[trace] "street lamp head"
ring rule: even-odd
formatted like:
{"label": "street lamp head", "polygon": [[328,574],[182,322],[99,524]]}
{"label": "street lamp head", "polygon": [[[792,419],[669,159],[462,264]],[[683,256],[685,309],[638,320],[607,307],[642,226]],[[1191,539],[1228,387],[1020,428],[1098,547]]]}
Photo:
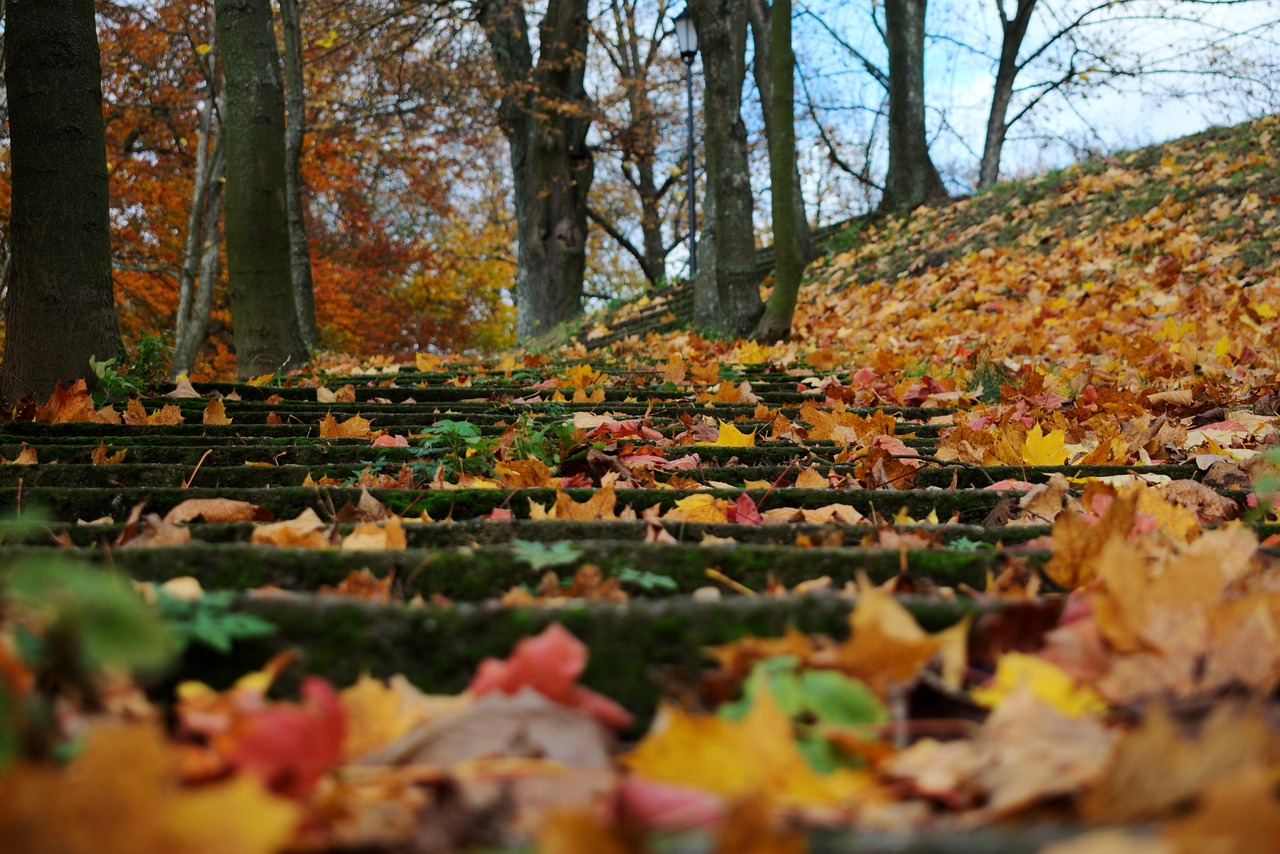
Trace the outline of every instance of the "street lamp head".
{"label": "street lamp head", "polygon": [[698,39],[696,29],[688,8],[687,7],[673,19],[674,26],[678,43],[680,54],[686,64],[691,64],[698,51]]}

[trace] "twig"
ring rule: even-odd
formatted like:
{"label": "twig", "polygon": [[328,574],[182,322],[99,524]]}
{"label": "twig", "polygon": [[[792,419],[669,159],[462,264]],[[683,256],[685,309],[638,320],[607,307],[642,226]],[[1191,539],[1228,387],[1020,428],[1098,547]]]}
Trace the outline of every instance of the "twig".
{"label": "twig", "polygon": [[199,470],[205,460],[212,452],[212,447],[204,452],[190,476],[183,484],[182,489],[185,490],[189,488]]}

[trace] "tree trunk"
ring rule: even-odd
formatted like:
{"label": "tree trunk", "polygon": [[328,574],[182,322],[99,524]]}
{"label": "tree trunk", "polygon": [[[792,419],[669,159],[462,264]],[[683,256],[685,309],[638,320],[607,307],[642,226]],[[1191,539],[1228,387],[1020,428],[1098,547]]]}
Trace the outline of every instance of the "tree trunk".
{"label": "tree trunk", "polygon": [[722,334],[736,336],[749,334],[762,312],[756,273],[752,194],[750,184],[746,129],[741,117],[741,95],[746,72],[745,53],[747,28],[746,9],[742,0],[690,0],[688,7],[697,28],[706,80],[704,106],[708,196],[715,198],[709,204],[714,244],[713,265],[700,268],[695,281],[694,321]]}
{"label": "tree trunk", "polygon": [[223,56],[226,83],[225,114],[228,135],[225,198],[225,231],[230,299],[238,371],[242,379],[276,371],[288,365],[299,365],[305,358],[294,305],[286,192],[283,83],[269,0],[215,0],[218,34]]}
{"label": "tree trunk", "polygon": [[10,110],[12,267],[5,310],[6,328],[0,392],[11,404],[29,393],[44,399],[59,381],[92,377],[89,358],[104,360],[122,353],[114,307],[110,245],[109,196],[99,54],[93,0],[9,0],[5,12],[5,79]]}
{"label": "tree trunk", "polygon": [[301,169],[301,161],[306,129],[305,84],[300,17],[297,0],[279,0],[285,48],[287,121],[285,139],[289,234],[293,291],[299,331],[303,344],[309,351],[318,347],[312,268],[306,219],[305,185]]}
{"label": "tree trunk", "polygon": [[207,167],[202,173],[198,170],[197,180],[206,183],[198,218],[193,217],[180,284],[178,318],[171,378],[192,371],[201,346],[205,339],[220,270],[221,228],[223,208],[223,186],[226,169],[225,129],[220,120],[215,120],[214,139]]}
{"label": "tree trunk", "polygon": [[174,379],[193,370],[196,357],[205,337],[216,279],[217,267],[215,263],[213,277],[204,277],[205,261],[211,250],[215,257],[220,249],[222,202],[226,162],[226,128],[219,109],[220,100],[221,59],[216,36],[216,20],[213,9],[207,11],[207,37],[210,48],[203,61],[206,89],[198,126],[196,163],[193,174],[193,189],[182,267],[179,278],[179,297],[175,322],[175,346],[170,375]]}
{"label": "tree trunk", "polygon": [[[774,92],[774,81],[779,75],[777,63],[773,62],[771,43],[773,36],[770,22],[771,10],[769,0],[747,0],[748,13],[755,56],[753,64],[754,76],[760,96],[766,139],[772,144],[776,111]],[[792,204],[794,208],[793,218],[796,224],[796,237],[804,263],[814,260],[817,255],[810,232],[798,161],[793,152],[791,159],[793,178]],[[791,132],[794,137],[794,80],[792,86],[792,96],[787,99],[792,114]]]}
{"label": "tree trunk", "polygon": [[535,67],[522,0],[481,0],[478,6],[479,19],[486,32],[494,63],[504,87],[498,117],[509,146],[513,173],[518,246],[517,302],[517,340],[525,341],[580,315],[586,254],[587,197],[593,174],[593,157],[585,141],[591,117],[583,80],[588,36],[587,0],[549,0],[539,31],[539,57]]}
{"label": "tree trunk", "polygon": [[772,218],[776,267],[774,287],[754,334],[757,339],[772,342],[788,339],[805,264],[799,237],[803,206],[799,218],[794,203],[796,197],[796,152],[794,110],[794,73],[795,61],[791,38],[791,0],[773,0],[770,31],[771,87],[773,122],[768,138],[771,180]]}
{"label": "tree trunk", "polygon": [[999,7],[1003,34],[1000,59],[998,63],[979,174],[978,190],[987,190],[998,182],[1002,150],[1009,127],[1007,112],[1012,101],[1014,82],[1020,70],[1017,59],[1037,0],[1019,0],[1013,19],[1004,16],[1003,5]]}
{"label": "tree trunk", "polygon": [[889,56],[889,166],[880,207],[882,211],[907,212],[928,200],[945,198],[947,194],[929,154],[925,118],[924,48],[926,0],[885,0],[885,35]]}

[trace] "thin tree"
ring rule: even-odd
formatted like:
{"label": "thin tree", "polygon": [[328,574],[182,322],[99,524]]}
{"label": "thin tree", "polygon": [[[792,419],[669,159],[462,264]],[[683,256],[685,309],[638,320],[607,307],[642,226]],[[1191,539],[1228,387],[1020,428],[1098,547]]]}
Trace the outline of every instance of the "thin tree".
{"label": "thin tree", "polygon": [[699,254],[699,273],[695,281],[694,322],[732,336],[750,334],[762,311],[756,274],[752,192],[750,184],[746,128],[741,116],[741,100],[746,71],[745,53],[747,30],[746,5],[740,0],[690,0],[688,7],[697,29],[706,82],[704,105],[708,195],[706,213],[710,234],[704,233],[703,245],[709,258]]}
{"label": "thin tree", "polygon": [[539,29],[538,57],[535,64],[523,0],[478,0],[478,19],[485,31],[493,62],[503,88],[498,114],[510,151],[518,235],[517,310],[517,340],[525,340],[550,331],[554,326],[580,315],[586,257],[587,199],[593,175],[593,156],[586,140],[592,116],[584,84],[585,59],[589,38],[587,0],[548,0]]}
{"label": "thin tree", "polygon": [[305,359],[305,348],[299,335],[292,282],[286,189],[284,101],[282,76],[273,27],[270,0],[215,0],[218,37],[222,50],[226,83],[227,165],[224,218],[230,300],[239,375],[246,377],[270,373]]}
{"label": "thin tree", "polygon": [[771,126],[768,137],[771,186],[772,220],[776,266],[773,289],[754,333],[755,338],[770,342],[788,339],[806,260],[801,249],[800,234],[803,221],[803,203],[797,209],[795,120],[794,115],[794,71],[795,63],[791,31],[791,0],[773,0],[770,16]]}
{"label": "thin tree", "polygon": [[293,291],[299,331],[304,346],[310,350],[318,346],[315,303],[310,246],[306,220],[305,187],[301,166],[306,130],[306,101],[299,0],[279,0],[284,43],[287,124],[285,141],[289,234]]}
{"label": "thin tree", "polygon": [[[780,65],[773,61],[772,50],[773,33],[770,18],[772,13],[769,0],[748,0],[747,7],[754,51],[753,72],[760,99],[766,138],[769,142],[771,153],[775,126],[776,105],[774,85]],[[816,254],[810,231],[800,172],[800,163],[793,150],[790,159],[793,176],[792,185],[793,189],[791,203],[794,209],[793,215],[800,252],[805,262],[813,260]],[[788,109],[794,114],[794,78],[792,78],[791,95],[787,97]],[[794,70],[794,52],[788,35],[788,49]],[[790,128],[794,148],[795,125],[793,115]],[[787,2],[787,10],[791,14],[791,4]]]}
{"label": "thin tree", "polygon": [[889,163],[880,210],[903,212],[908,211],[929,200],[945,198],[947,193],[929,153],[925,119],[925,58],[924,53],[926,0],[886,0],[884,32],[889,58]]}
{"label": "thin tree", "polygon": [[5,9],[5,79],[9,110],[12,188],[11,211],[12,264],[5,308],[6,329],[3,362],[0,366],[0,394],[11,403],[28,394],[47,396],[57,382],[91,377],[90,358],[102,360],[119,355],[121,348],[113,302],[108,184],[99,54],[93,0],[9,0]]}
{"label": "thin tree", "polygon": [[223,199],[223,187],[226,169],[226,126],[220,111],[221,87],[220,53],[216,37],[216,26],[213,9],[209,7],[207,14],[208,49],[203,56],[196,52],[204,79],[204,99],[197,126],[196,159],[193,171],[193,187],[182,266],[179,275],[179,296],[176,314],[174,357],[170,373],[173,378],[192,371],[200,348],[204,342],[220,271]]}

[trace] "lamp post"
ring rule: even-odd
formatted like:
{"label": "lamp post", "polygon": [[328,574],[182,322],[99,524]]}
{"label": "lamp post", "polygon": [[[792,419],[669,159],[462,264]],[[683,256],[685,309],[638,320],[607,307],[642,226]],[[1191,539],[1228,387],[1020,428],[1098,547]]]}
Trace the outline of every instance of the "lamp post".
{"label": "lamp post", "polygon": [[673,20],[681,58],[686,66],[687,100],[688,192],[689,216],[689,269],[691,278],[697,271],[696,173],[694,138],[694,107],[693,66],[698,50],[698,39],[693,20],[687,7]]}

